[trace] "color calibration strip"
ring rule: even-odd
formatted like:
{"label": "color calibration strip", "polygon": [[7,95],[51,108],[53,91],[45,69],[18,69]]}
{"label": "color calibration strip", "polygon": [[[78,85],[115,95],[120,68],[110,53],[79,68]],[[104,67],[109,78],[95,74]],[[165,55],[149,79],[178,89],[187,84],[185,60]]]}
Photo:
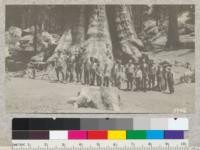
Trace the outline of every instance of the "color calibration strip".
{"label": "color calibration strip", "polygon": [[12,135],[13,139],[22,139],[26,140],[31,139],[39,139],[43,140],[48,139],[55,140],[59,139],[64,140],[98,140],[96,139],[109,140],[144,139],[184,139],[184,131],[189,130],[188,123],[188,118],[154,118],[150,119],[140,118],[122,118],[124,119],[118,118],[112,118],[108,119],[100,118],[59,118],[55,119],[49,118],[14,118],[12,124]]}
{"label": "color calibration strip", "polygon": [[86,130],[70,130],[68,131],[13,131],[12,138],[12,139],[25,140],[36,139],[43,140],[48,140],[46,139],[53,140],[120,140],[139,139],[158,139],[156,140],[163,139],[184,139],[184,131],[157,130]]}
{"label": "color calibration strip", "polygon": [[14,118],[12,122],[12,130],[189,130],[189,126],[188,119],[186,118],[153,118],[149,119],[143,118],[112,118],[108,119],[102,118],[59,118],[55,119],[49,118]]}

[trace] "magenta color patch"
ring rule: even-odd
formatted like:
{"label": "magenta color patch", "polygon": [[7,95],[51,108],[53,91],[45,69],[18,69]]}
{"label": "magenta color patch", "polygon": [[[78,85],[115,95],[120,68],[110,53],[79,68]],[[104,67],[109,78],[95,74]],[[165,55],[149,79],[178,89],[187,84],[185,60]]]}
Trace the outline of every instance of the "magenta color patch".
{"label": "magenta color patch", "polygon": [[87,131],[81,130],[71,130],[69,131],[68,132],[68,139],[72,139],[70,140],[77,139],[87,139]]}

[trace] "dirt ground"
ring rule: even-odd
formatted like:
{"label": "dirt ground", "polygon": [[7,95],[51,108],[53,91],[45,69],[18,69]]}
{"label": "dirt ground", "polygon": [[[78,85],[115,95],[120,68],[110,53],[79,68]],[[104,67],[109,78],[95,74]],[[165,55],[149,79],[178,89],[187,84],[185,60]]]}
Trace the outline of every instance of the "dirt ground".
{"label": "dirt ground", "polygon": [[[76,83],[72,83],[68,84],[58,83],[46,80],[35,80],[24,78],[11,78],[7,79],[6,86],[6,107],[9,112],[15,112],[38,113],[73,113],[109,113],[104,110],[99,110],[88,108],[84,108],[74,109],[72,105],[68,103],[70,97],[76,96],[77,94],[83,86],[83,85]],[[153,91],[143,92],[132,92],[120,90],[120,94],[121,100],[123,104],[119,113],[176,113],[177,110],[179,114],[180,113],[194,112],[195,92],[195,83],[189,84],[177,84],[175,87],[175,94],[162,93]],[[163,60],[167,60],[173,64],[175,60],[181,64],[190,63],[192,68],[194,68],[194,61],[195,55],[194,50],[190,49],[185,49],[166,51],[158,48],[153,51],[147,53],[156,63]],[[183,67],[179,67],[176,66],[171,68],[174,73],[175,80],[179,81],[185,70]],[[110,113],[117,113],[115,112],[109,112]],[[52,73],[55,75],[55,72]]]}
{"label": "dirt ground", "polygon": [[6,107],[9,112],[40,113],[64,113],[68,112],[75,113],[133,113],[171,113],[181,109],[181,111],[187,112],[192,112],[194,107],[194,84],[182,84],[175,86],[175,94],[168,94],[168,92],[163,93],[154,91],[149,91],[145,92],[139,91],[140,92],[128,91],[119,90],[122,103],[121,110],[120,112],[109,111],[93,109],[89,108],[84,108],[74,109],[72,104],[68,103],[70,97],[76,96],[77,94],[83,86],[83,85],[76,83],[71,83],[67,84],[52,82],[44,80],[36,80],[20,78],[11,78],[7,81],[6,88]]}

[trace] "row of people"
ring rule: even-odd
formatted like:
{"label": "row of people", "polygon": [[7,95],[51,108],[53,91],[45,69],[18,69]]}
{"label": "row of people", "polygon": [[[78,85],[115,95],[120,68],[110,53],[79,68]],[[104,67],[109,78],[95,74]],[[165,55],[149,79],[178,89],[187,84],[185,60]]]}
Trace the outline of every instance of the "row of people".
{"label": "row of people", "polygon": [[[60,51],[59,51],[54,59],[55,69],[58,81],[60,78],[60,73],[62,76],[62,81],[68,82],[72,82],[76,81],[87,85],[106,86],[115,86],[122,90],[123,85],[126,84],[126,90],[133,90],[137,91],[139,90],[143,91],[152,90],[164,91],[168,88],[170,93],[174,93],[174,83],[173,74],[170,67],[160,65],[156,66],[153,61],[149,61],[143,57],[139,63],[135,63],[131,60],[125,65],[119,60],[115,62],[111,67],[107,64],[102,65],[96,59],[92,58],[89,59],[83,63],[82,59],[77,55],[72,56],[68,55],[63,59]],[[65,63],[63,66],[63,61]]]}

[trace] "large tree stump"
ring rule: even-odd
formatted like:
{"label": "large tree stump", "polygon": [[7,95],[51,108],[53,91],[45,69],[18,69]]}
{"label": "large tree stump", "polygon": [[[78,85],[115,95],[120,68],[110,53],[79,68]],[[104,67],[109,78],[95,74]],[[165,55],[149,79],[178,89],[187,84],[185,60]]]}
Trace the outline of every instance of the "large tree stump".
{"label": "large tree stump", "polygon": [[120,111],[120,107],[121,103],[120,100],[120,96],[117,88],[109,87],[83,87],[80,92],[79,92],[77,97],[71,97],[69,101],[73,103],[74,108],[79,108],[83,107],[88,108],[102,109],[107,110]]}

